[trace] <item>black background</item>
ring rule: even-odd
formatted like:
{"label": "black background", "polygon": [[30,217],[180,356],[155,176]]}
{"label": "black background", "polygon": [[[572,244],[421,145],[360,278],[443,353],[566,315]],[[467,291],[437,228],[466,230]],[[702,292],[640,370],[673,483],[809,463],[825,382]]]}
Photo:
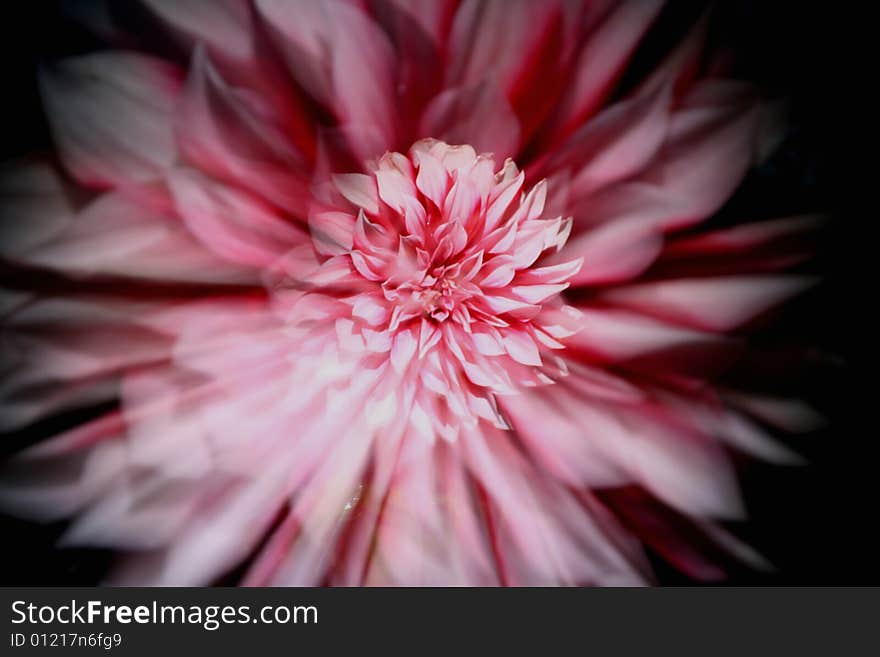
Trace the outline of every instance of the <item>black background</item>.
{"label": "black background", "polygon": [[[810,461],[806,467],[784,468],[744,462],[741,472],[750,520],[736,529],[776,565],[775,573],[732,572],[731,584],[880,584],[876,537],[877,428],[869,422],[874,384],[855,376],[872,354],[862,347],[863,332],[875,323],[876,282],[860,271],[862,249],[878,216],[865,200],[876,165],[870,155],[877,120],[865,90],[875,78],[861,72],[863,41],[860,17],[850,13],[854,5],[836,9],[824,3],[733,1],[717,3],[712,39],[733,47],[738,74],[760,84],[768,94],[789,99],[791,111],[790,128],[778,153],[750,176],[720,215],[754,219],[822,210],[831,218],[811,270],[821,272],[825,282],[803,299],[787,308],[773,329],[760,333],[758,344],[769,351],[811,345],[811,365],[787,383],[789,390],[810,399],[828,418],[825,428],[790,441]],[[50,149],[35,83],[35,68],[40,61],[97,48],[101,44],[64,17],[53,1],[4,3],[2,24],[0,157],[11,162],[27,153]],[[58,550],[53,546],[62,526],[40,526],[0,517],[0,585],[94,584],[107,563],[108,554],[93,550]],[[675,40],[700,8],[697,3],[673,2],[635,60],[633,70],[649,66],[666,41]],[[41,426],[26,435],[4,436],[2,453],[53,428]],[[660,583],[681,585],[689,580],[657,562]]]}

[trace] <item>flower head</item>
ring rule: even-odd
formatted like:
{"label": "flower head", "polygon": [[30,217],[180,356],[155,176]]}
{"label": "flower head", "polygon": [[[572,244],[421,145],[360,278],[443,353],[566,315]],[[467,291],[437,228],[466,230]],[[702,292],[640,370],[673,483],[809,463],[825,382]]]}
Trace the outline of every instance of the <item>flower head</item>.
{"label": "flower head", "polygon": [[[413,146],[408,157],[396,152],[383,155],[368,174],[335,175],[331,186],[345,204],[314,210],[309,219],[316,250],[330,257],[321,266],[326,270],[350,271],[334,292],[339,314],[334,327],[341,347],[350,354],[385,354],[396,372],[414,385],[425,435],[454,438],[460,426],[474,426],[480,416],[501,428],[508,428],[493,402],[495,394],[513,394],[522,386],[550,383],[564,368],[563,362],[546,367],[540,352],[564,348],[560,340],[575,332],[577,310],[564,306],[558,296],[581,265],[580,259],[533,267],[543,254],[559,252],[571,230],[571,218],[543,218],[547,184],[541,182],[526,194],[522,192],[524,177],[510,159],[500,168],[491,156],[476,154],[471,146],[451,146],[435,140],[422,140]],[[445,425],[438,404],[456,420]]]}
{"label": "flower head", "polygon": [[[713,386],[713,378],[743,345],[730,335],[811,282],[778,270],[809,255],[795,238],[816,221],[794,217],[706,231],[701,227],[775,143],[779,116],[746,83],[726,79],[705,48],[705,19],[650,72],[621,85],[621,74],[663,7],[661,2],[327,2],[138,0],[184,56],[107,51],[65,60],[44,70],[39,83],[65,175],[49,165],[21,167],[3,180],[6,261],[29,274],[28,283],[7,297],[4,332],[15,365],[3,391],[5,429],[17,429],[65,409],[112,400],[115,408],[27,449],[10,462],[0,488],[3,508],[28,516],[71,519],[65,543],[115,547],[127,556],[108,581],[159,584],[206,584],[239,567],[248,584],[611,584],[651,582],[646,545],[694,577],[719,577],[718,546],[754,564],[761,561],[718,522],[743,513],[727,452],[731,447],[785,462],[794,457],[761,428],[775,420],[779,402]],[[810,419],[808,411],[787,401],[783,418]],[[120,24],[112,34],[138,43]]]}

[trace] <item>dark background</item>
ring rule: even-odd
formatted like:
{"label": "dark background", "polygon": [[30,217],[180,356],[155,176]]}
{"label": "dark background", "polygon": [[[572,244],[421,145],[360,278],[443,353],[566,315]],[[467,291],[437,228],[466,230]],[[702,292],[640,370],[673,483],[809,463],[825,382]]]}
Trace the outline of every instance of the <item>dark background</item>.
{"label": "dark background", "polygon": [[[755,219],[821,211],[831,219],[819,242],[816,258],[806,268],[823,274],[822,285],[786,309],[772,328],[756,334],[756,346],[770,358],[782,351],[803,353],[805,362],[784,381],[785,391],[808,398],[829,420],[824,428],[788,441],[810,461],[805,467],[783,468],[748,461],[740,467],[750,521],[734,528],[777,567],[772,574],[733,569],[730,584],[880,584],[876,531],[877,428],[868,422],[872,390],[855,375],[868,357],[860,339],[877,296],[874,281],[856,270],[863,261],[856,255],[877,218],[858,192],[870,188],[874,164],[866,155],[878,118],[862,116],[872,106],[862,95],[875,78],[859,72],[860,17],[818,3],[756,1],[717,2],[711,39],[733,49],[738,74],[761,85],[768,95],[790,100],[789,131],[777,154],[752,174],[715,221],[731,217]],[[5,3],[0,42],[3,98],[0,120],[0,160],[9,161],[50,147],[35,84],[35,68],[40,61],[97,48],[101,44],[64,16],[53,1]],[[95,550],[58,550],[53,545],[63,526],[40,526],[0,516],[0,585],[95,584],[108,561],[108,554]],[[681,34],[702,6],[698,3],[673,1],[633,62],[635,75]],[[3,436],[2,454],[52,431],[56,425],[46,423],[20,435]],[[688,580],[657,560],[660,583],[685,584]],[[77,417],[65,417],[56,423],[76,422]],[[784,382],[766,381],[769,389]]]}

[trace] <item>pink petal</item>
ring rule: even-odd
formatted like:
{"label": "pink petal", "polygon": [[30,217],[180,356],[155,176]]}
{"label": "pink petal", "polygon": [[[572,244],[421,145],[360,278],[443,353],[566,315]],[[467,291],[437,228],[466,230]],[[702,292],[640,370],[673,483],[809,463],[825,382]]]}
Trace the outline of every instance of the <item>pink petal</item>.
{"label": "pink petal", "polygon": [[212,65],[202,47],[197,47],[194,51],[188,79],[175,112],[175,136],[183,158],[206,172],[259,194],[300,218],[305,219],[310,199],[304,156],[288,138],[275,116],[266,108],[254,103],[229,86]]}
{"label": "pink petal", "polygon": [[207,42],[214,50],[221,51],[238,60],[245,60],[252,56],[253,48],[251,32],[252,28],[247,4],[241,0],[192,0],[182,3],[165,0],[142,0],[146,5],[174,29],[191,36],[193,40]]}
{"label": "pink petal", "polygon": [[502,332],[502,342],[508,354],[515,360],[525,365],[541,366],[541,359],[538,349],[534,342],[528,334],[524,332],[515,330]]}
{"label": "pink petal", "polygon": [[584,127],[569,138],[558,154],[548,162],[548,170],[552,171],[561,167],[572,168],[570,187],[571,200],[576,200],[597,189],[638,172],[649,162],[665,140],[669,115],[670,91],[667,86],[651,94],[635,97],[611,106],[589,122]]}
{"label": "pink petal", "polygon": [[176,69],[163,61],[135,53],[121,52],[104,52],[65,60],[55,67],[41,72],[40,87],[50,124],[64,163],[74,177],[86,185],[105,187],[158,178],[172,163],[176,153],[172,128],[172,111],[179,89],[179,75]]}
{"label": "pink petal", "polygon": [[511,288],[512,293],[527,302],[537,304],[541,303],[565,290],[570,285],[567,283],[559,284],[535,285],[518,285]]}
{"label": "pink petal", "polygon": [[416,184],[419,190],[439,208],[443,208],[448,190],[449,178],[446,170],[438,160],[428,153],[420,153],[418,157],[418,174],[416,178]]}
{"label": "pink petal", "polygon": [[516,279],[517,284],[529,285],[540,284],[548,285],[560,283],[568,281],[578,272],[583,265],[583,258],[579,258],[569,261],[543,267],[534,268],[518,272]]}
{"label": "pink petal", "polygon": [[375,179],[371,176],[355,173],[350,174],[337,174],[333,176],[333,181],[336,188],[348,201],[372,215],[377,215],[379,211],[379,196]]}
{"label": "pink petal", "polygon": [[318,211],[311,214],[309,218],[309,225],[314,244],[319,253],[330,256],[339,255],[347,253],[353,248],[354,238],[355,218],[349,214],[343,212],[325,211]]}
{"label": "pink petal", "polygon": [[494,154],[498,161],[513,155],[519,146],[519,123],[508,102],[494,83],[486,82],[474,87],[448,89],[434,98],[426,109],[421,121],[420,132],[456,144],[471,144],[477,151]]}
{"label": "pink petal", "polygon": [[386,35],[360,8],[337,0],[320,3],[301,3],[294,6],[282,0],[257,0],[257,8],[277,34],[291,72],[310,93],[333,110],[349,134],[357,137],[353,145],[362,159],[378,156],[393,144],[397,121],[395,105],[394,52]]}
{"label": "pink petal", "polygon": [[222,257],[238,263],[265,266],[273,262],[289,249],[305,240],[303,232],[272,212],[269,208],[244,194],[213,182],[196,172],[182,169],[175,169],[168,174],[168,181],[178,211],[194,235],[207,247]]}
{"label": "pink petal", "polygon": [[582,349],[614,361],[627,360],[649,353],[686,345],[716,344],[721,339],[713,334],[674,326],[630,312],[622,310],[607,310],[591,308],[581,308],[580,330],[566,341],[569,348]]}
{"label": "pink petal", "polygon": [[[706,109],[707,118],[699,120],[696,125],[683,130],[658,152],[655,162],[649,166],[642,179],[656,184],[680,206],[674,214],[663,221],[664,228],[679,228],[703,219],[718,210],[734,191],[754,159],[756,151],[756,130],[760,114],[755,107],[731,114],[730,107]],[[699,86],[693,93],[699,93]]]}
{"label": "pink petal", "polygon": [[602,295],[609,301],[617,305],[638,310],[666,320],[705,330],[716,331],[729,331],[752,319],[762,312],[790,297],[807,289],[814,281],[803,276],[753,276],[663,281],[617,288]]}
{"label": "pink petal", "polygon": [[583,259],[583,266],[570,280],[572,285],[595,285],[633,279],[650,266],[660,253],[663,245],[662,235],[638,221],[627,220],[608,223],[594,230],[589,231],[572,239],[558,256],[551,257],[550,261],[567,259],[575,255]]}
{"label": "pink petal", "polygon": [[654,0],[624,2],[614,9],[594,33],[590,35],[575,64],[575,73],[557,115],[555,135],[564,136],[595,111],[612,91],[614,83],[620,75],[626,63],[641,38],[661,10],[663,3]]}
{"label": "pink petal", "polygon": [[179,221],[151,211],[119,193],[107,193],[83,208],[70,225],[53,239],[23,255],[23,262],[65,272],[73,276],[103,275],[177,282],[203,282],[254,283],[259,279],[252,270],[233,265],[204,248]]}

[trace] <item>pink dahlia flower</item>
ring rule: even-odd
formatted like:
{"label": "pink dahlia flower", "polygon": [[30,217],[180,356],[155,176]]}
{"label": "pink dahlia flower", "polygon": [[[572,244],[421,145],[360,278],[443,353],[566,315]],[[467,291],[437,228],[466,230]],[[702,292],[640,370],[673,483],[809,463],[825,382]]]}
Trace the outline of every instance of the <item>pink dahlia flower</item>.
{"label": "pink dahlia flower", "polygon": [[[150,29],[132,33],[107,21],[93,23],[121,48],[64,60],[43,70],[39,84],[63,169],[38,164],[10,171],[4,178],[4,259],[30,282],[3,296],[9,375],[3,383],[3,428],[16,429],[63,410],[117,399],[114,407],[20,453],[5,467],[0,500],[7,511],[45,519],[72,518],[62,544],[111,547],[123,555],[108,582],[205,585],[233,573],[245,584],[524,585],[651,583],[646,546],[695,578],[722,575],[714,555],[726,551],[757,566],[761,559],[722,526],[742,514],[730,448],[785,462],[795,457],[766,433],[766,425],[809,420],[800,405],[715,387],[711,381],[746,345],[738,329],[811,282],[777,271],[806,256],[795,238],[815,222],[797,217],[700,231],[773,144],[779,116],[704,48],[705,19],[642,79],[619,85],[628,62],[661,10],[661,2],[344,1],[139,1],[137,10]],[[159,43],[162,57],[143,53]]]}

